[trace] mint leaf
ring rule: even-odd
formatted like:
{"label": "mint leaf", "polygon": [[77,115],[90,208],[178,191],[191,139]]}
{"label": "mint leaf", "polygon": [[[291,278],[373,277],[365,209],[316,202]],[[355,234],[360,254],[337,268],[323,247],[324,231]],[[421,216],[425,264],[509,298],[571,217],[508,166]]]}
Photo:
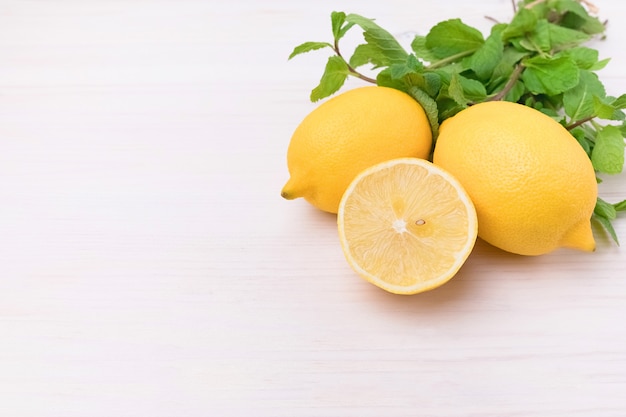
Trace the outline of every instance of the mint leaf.
{"label": "mint leaf", "polygon": [[580,17],[585,18],[589,17],[589,15],[585,8],[581,5],[579,1],[575,0],[557,0],[554,4],[556,11],[563,13],[568,12],[572,12]]}
{"label": "mint leaf", "polygon": [[606,58],[595,63],[589,70],[598,71],[606,67],[606,65],[610,62],[610,58]]}
{"label": "mint leaf", "polygon": [[392,68],[389,67],[382,70],[377,74],[376,79],[376,84],[379,86],[394,88],[403,92],[407,92],[409,87],[404,77],[402,78],[396,78],[392,77],[391,72]]}
{"label": "mint leaf", "polygon": [[555,96],[575,87],[579,81],[579,70],[574,61],[569,57],[565,56],[553,57],[536,56],[522,61],[526,68],[521,78],[529,90],[534,94],[546,94],[551,96]]}
{"label": "mint leaf", "polygon": [[560,20],[560,25],[592,35],[603,33],[605,29],[605,25],[595,17],[591,16],[578,0],[557,0],[555,3],[556,10],[561,13],[563,13]]}
{"label": "mint leaf", "polygon": [[549,51],[552,49],[552,43],[551,36],[550,23],[545,19],[541,19],[537,21],[534,29],[528,34],[526,39],[520,40],[526,48],[530,50],[534,50],[538,52]]}
{"label": "mint leaf", "polygon": [[[624,120],[626,116],[623,111],[619,108],[615,106],[614,102],[619,100],[607,97],[594,97],[593,106],[594,104],[594,110],[598,118],[608,120]],[[621,101],[620,99],[618,103],[621,106]]]}
{"label": "mint leaf", "polygon": [[400,64],[394,64],[390,66],[391,74],[392,77],[398,79],[402,78],[410,74],[420,74],[424,69],[424,65],[413,55],[409,55],[407,59],[404,63]]}
{"label": "mint leaf", "polygon": [[502,41],[501,33],[498,32],[492,33],[470,58],[469,61],[469,67],[477,76],[480,80],[489,80],[494,72],[495,69],[502,59],[504,54],[504,45]]}
{"label": "mint leaf", "polygon": [[408,54],[395,38],[387,31],[379,26],[371,19],[366,18],[356,14],[350,14],[346,16],[346,21],[351,24],[355,24],[361,27],[364,31],[363,36],[367,43],[357,47],[353,56],[350,60],[350,65],[354,67],[368,62],[372,63],[375,67],[389,66],[397,63],[401,64],[406,61]]}
{"label": "mint leaf", "polygon": [[588,34],[551,23],[549,23],[548,26],[551,46],[550,50],[561,50],[567,48],[573,47],[590,39]]}
{"label": "mint leaf", "polygon": [[451,19],[439,23],[434,26],[426,36],[426,46],[436,58],[441,59],[461,54],[474,52],[484,44],[484,39],[480,31],[463,23],[460,19]]}
{"label": "mint leaf", "polygon": [[310,96],[310,101],[315,102],[333,94],[341,88],[350,74],[350,72],[346,63],[340,56],[333,56],[328,59],[325,69],[318,86],[313,89]]}
{"label": "mint leaf", "polygon": [[623,201],[613,204],[614,207],[617,213],[618,212],[626,211],[626,200],[623,200]]}
{"label": "mint leaf", "polygon": [[503,41],[507,41],[514,38],[523,36],[534,30],[537,23],[537,16],[531,11],[522,6],[515,15],[502,34]]}
{"label": "mint leaf", "polygon": [[332,48],[332,44],[325,42],[306,42],[298,46],[297,45],[287,59],[291,59],[296,56],[304,53],[328,47]]}
{"label": "mint leaf", "polygon": [[600,198],[598,198],[594,209],[594,213],[605,218],[609,220],[614,220],[616,217],[616,210],[614,206]]}
{"label": "mint leaf", "polygon": [[602,216],[597,214],[594,212],[592,215],[592,220],[594,220],[600,224],[610,235],[617,245],[619,246],[619,242],[618,237],[614,228],[610,220]]}
{"label": "mint leaf", "polygon": [[423,74],[424,80],[424,84],[419,86],[430,96],[435,97],[440,90],[442,85],[442,81],[440,75],[436,73],[427,72]]}
{"label": "mint leaf", "polygon": [[514,71],[517,64],[524,58],[528,56],[528,52],[521,52],[509,47],[504,49],[503,55],[499,63],[495,67],[488,85],[491,91],[498,90],[500,85],[506,83]]}
{"label": "mint leaf", "polygon": [[579,82],[577,86],[566,91],[563,96],[563,103],[565,112],[573,122],[578,121],[594,115],[594,97],[604,97],[606,94],[604,86],[599,80],[596,74],[586,70],[580,70],[579,78]]}
{"label": "mint leaf", "polygon": [[614,108],[619,109],[625,109],[626,107],[626,94],[624,94],[614,100],[611,104]]}
{"label": "mint leaf", "polygon": [[587,136],[584,129],[581,127],[577,127],[569,131],[575,138],[579,143],[586,153],[588,157],[590,157],[593,143]]}
{"label": "mint leaf", "polygon": [[365,43],[357,46],[349,60],[349,64],[354,68],[357,68],[363,65],[368,64],[372,64],[376,68],[378,68],[386,66],[387,58],[383,52],[378,48],[374,45]]}
{"label": "mint leaf", "polygon": [[433,62],[438,59],[433,53],[426,45],[426,36],[416,35],[413,40],[411,44],[411,48],[413,51],[416,57],[428,62]]}
{"label": "mint leaf", "polygon": [[466,98],[473,102],[479,102],[485,99],[487,94],[485,87],[482,83],[476,80],[472,79],[459,75],[459,79],[461,83],[463,89],[463,93]]}
{"label": "mint leaf", "polygon": [[616,174],[622,171],[624,163],[624,146],[625,148],[624,138],[619,128],[612,125],[607,125],[600,129],[597,134],[595,144],[591,156],[591,160],[594,167],[597,171],[609,174]]}
{"label": "mint leaf", "polygon": [[434,144],[438,136],[439,128],[439,120],[438,122],[439,114],[438,107],[436,101],[432,98],[424,91],[417,87],[412,87],[408,89],[408,93],[421,105],[425,112],[427,116],[432,131],[433,141]]}
{"label": "mint leaf", "polygon": [[[417,59],[414,55],[410,55],[406,63],[402,65],[398,64],[394,64],[385,71],[391,78],[391,82],[401,80],[406,88],[403,90],[407,90],[410,87],[417,87],[425,91],[430,97],[436,97],[442,85],[441,77],[437,73],[431,72],[426,72],[422,62]],[[383,81],[388,84],[389,84],[389,81]]]}
{"label": "mint leaf", "polygon": [[450,97],[459,105],[466,106],[469,100],[465,96],[463,91],[463,87],[460,80],[461,76],[456,73],[452,75],[448,88],[448,93]]}
{"label": "mint leaf", "polygon": [[514,102],[518,102],[526,91],[526,87],[522,81],[521,80],[517,80],[511,89],[509,90],[504,99],[506,101]]}
{"label": "mint leaf", "polygon": [[346,18],[346,14],[343,12],[339,12],[333,11],[331,14],[331,22],[333,37],[335,41],[339,41],[354,24],[348,24],[344,25]]}
{"label": "mint leaf", "polygon": [[598,58],[599,52],[596,50],[588,47],[578,46],[561,52],[562,55],[568,56],[573,59],[577,66],[581,69],[591,70],[598,62]]}
{"label": "mint leaf", "polygon": [[626,200],[616,204],[611,204],[600,198],[597,198],[596,204],[592,215],[592,219],[598,222],[608,232],[615,242],[619,245],[618,237],[612,225],[611,221],[617,218],[617,211],[622,211],[622,204],[626,207]]}
{"label": "mint leaf", "polygon": [[460,75],[457,73],[453,73],[450,79],[448,87],[448,96],[458,104],[464,107],[473,102],[476,102],[484,100],[486,96],[485,88],[483,84],[476,80],[469,79]]}

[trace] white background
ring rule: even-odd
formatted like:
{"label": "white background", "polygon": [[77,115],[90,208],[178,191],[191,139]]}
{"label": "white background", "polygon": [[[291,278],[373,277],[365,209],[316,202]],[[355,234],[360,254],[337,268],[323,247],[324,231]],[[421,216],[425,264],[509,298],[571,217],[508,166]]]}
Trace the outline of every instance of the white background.
{"label": "white background", "polygon": [[[400,416],[477,417],[623,417],[626,413],[626,252],[598,232],[596,253],[561,251],[534,258],[509,255],[480,242],[461,272],[444,287],[413,297],[392,296],[358,278],[345,262],[337,237],[335,216],[318,212],[302,200],[282,201],[279,192],[288,176],[285,155],[291,134],[303,117],[315,107],[307,96],[318,81],[328,54],[319,50],[287,62],[292,47],[307,40],[330,40],[329,12],[337,9],[374,18],[403,41],[447,18],[459,17],[484,31],[491,25],[484,15],[506,22],[512,15],[511,1],[372,1],[54,0],[0,0],[0,415],[10,417]],[[607,40],[593,44],[612,63],[599,74],[611,95],[626,93],[625,1],[597,0],[603,18],[610,18]],[[605,178],[599,193],[613,203],[626,198],[626,174]],[[626,243],[626,217],[615,222],[618,235]]]}

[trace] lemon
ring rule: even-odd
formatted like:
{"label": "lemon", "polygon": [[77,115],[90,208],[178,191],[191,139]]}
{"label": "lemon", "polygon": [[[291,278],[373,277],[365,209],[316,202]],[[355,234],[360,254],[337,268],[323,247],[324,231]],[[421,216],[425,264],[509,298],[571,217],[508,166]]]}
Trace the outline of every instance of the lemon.
{"label": "lemon", "polygon": [[363,171],[352,181],[341,200],[337,217],[339,236],[344,254],[351,267],[364,279],[389,292],[397,294],[414,294],[435,288],[449,281],[459,270],[473,249],[477,236],[477,216],[472,202],[460,183],[447,172],[425,160],[416,158],[399,158],[377,164]]}
{"label": "lemon", "polygon": [[591,251],[595,249],[590,219],[597,199],[597,181],[590,159],[572,135],[559,123],[539,111],[524,105],[507,102],[486,102],[469,107],[443,122],[434,152],[433,161],[456,177],[468,192],[476,208],[479,224],[479,237],[493,245],[507,251],[523,255],[541,255],[562,247]]}
{"label": "lemon", "polygon": [[290,177],[280,194],[287,199],[303,197],[314,206],[324,211],[337,213],[339,202],[348,185],[360,171],[379,162],[401,157],[416,157],[425,158],[429,155],[432,145],[432,134],[427,117],[422,107],[410,95],[395,89],[376,86],[369,86],[349,90],[330,99],[319,106],[304,118],[293,134],[287,152],[287,161]]}

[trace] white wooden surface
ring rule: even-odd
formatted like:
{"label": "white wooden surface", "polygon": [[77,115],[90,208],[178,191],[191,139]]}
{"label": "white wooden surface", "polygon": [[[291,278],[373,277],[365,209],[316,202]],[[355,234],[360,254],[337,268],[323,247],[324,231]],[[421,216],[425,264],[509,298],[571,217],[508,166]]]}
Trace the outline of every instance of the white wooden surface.
{"label": "white wooden surface", "polygon": [[[169,417],[246,416],[619,417],[626,416],[626,252],[599,234],[596,254],[561,251],[535,259],[508,255],[480,243],[460,274],[443,287],[416,297],[390,296],[356,277],[345,262],[337,239],[335,217],[315,211],[303,201],[285,202],[278,194],[287,177],[285,151],[292,131],[313,106],[307,96],[319,78],[326,56],[322,51],[286,61],[294,45],[307,40],[329,40],[329,12],[338,9],[371,17],[404,40],[446,18],[461,17],[470,24],[488,29],[484,14],[504,21],[511,16],[511,1],[353,1],[73,0],[0,0],[0,415],[10,417]],[[611,95],[626,92],[625,1],[597,0],[601,15],[611,20],[607,40],[594,45],[613,62],[600,73]],[[607,200],[626,199],[626,174],[607,178],[599,190]],[[618,234],[626,243],[626,217],[615,223]]]}

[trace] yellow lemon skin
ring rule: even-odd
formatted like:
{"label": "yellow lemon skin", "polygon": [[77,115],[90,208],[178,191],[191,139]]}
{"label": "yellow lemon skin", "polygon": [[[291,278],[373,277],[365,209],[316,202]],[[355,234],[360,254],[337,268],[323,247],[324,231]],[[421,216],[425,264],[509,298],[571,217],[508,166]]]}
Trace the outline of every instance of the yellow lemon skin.
{"label": "yellow lemon skin", "polygon": [[292,199],[302,197],[314,206],[326,212],[337,213],[341,198],[350,183],[359,172],[377,163],[400,157],[427,158],[432,148],[432,132],[426,115],[422,107],[408,94],[389,87],[369,86],[352,89],[338,95],[323,103],[305,117],[293,134],[287,152],[287,165],[291,176],[280,193],[285,199]]}
{"label": "yellow lemon skin", "polygon": [[433,162],[445,169],[459,180],[472,199],[477,212],[479,237],[491,244],[506,251],[523,255],[541,255],[562,247],[591,251],[596,249],[591,227],[591,218],[597,198],[597,183],[594,169],[588,156],[572,135],[560,124],[545,114],[524,105],[499,101],[481,103],[467,108],[442,123],[433,156]]}

